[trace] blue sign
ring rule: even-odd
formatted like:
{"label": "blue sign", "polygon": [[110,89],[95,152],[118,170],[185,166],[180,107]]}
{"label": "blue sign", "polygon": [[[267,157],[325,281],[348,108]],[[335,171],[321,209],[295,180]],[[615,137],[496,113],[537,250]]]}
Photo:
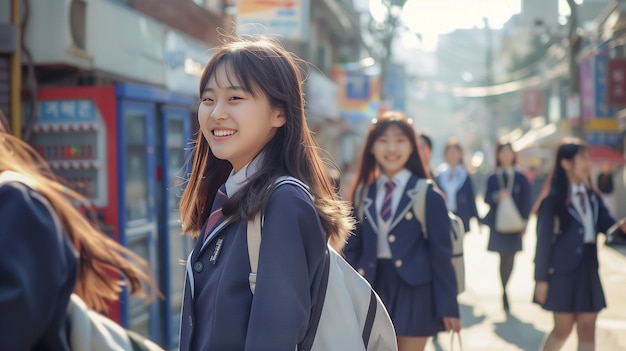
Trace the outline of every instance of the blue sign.
{"label": "blue sign", "polygon": [[350,72],[346,72],[346,99],[363,100],[370,100],[370,76],[362,73]]}
{"label": "blue sign", "polygon": [[599,131],[586,131],[585,134],[585,140],[589,145],[596,146],[616,147],[620,147],[622,143],[622,137],[619,132]]}
{"label": "blue sign", "polygon": [[95,107],[92,101],[87,99],[73,100],[50,100],[42,101],[40,107],[40,114],[38,118],[38,123],[64,123],[87,122],[93,122],[97,121]]}
{"label": "blue sign", "polygon": [[609,106],[608,101],[608,62],[609,60],[608,53],[601,53],[595,57],[594,69],[595,83],[595,117],[600,118],[612,118],[615,116],[615,112],[613,108]]}

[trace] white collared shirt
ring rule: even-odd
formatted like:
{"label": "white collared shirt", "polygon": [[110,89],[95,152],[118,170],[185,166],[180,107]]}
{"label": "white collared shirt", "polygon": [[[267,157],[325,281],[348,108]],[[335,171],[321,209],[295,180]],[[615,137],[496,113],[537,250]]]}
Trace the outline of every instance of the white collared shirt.
{"label": "white collared shirt", "polygon": [[[595,243],[596,237],[594,221],[593,214],[593,210],[591,206],[585,185],[583,183],[576,185],[572,185],[571,200],[574,207],[580,216],[583,222],[584,234],[584,243]],[[583,211],[578,193],[583,192],[583,197],[585,204],[586,211]]]}
{"label": "white collared shirt", "polygon": [[378,258],[391,258],[392,256],[388,241],[389,227],[393,219],[407,184],[411,176],[411,172],[407,169],[403,169],[391,179],[396,185],[392,193],[392,207],[390,219],[386,222],[382,220],[380,214],[385,196],[385,183],[390,180],[390,179],[382,173],[376,183],[377,188],[375,204],[376,212],[376,218],[379,230],[378,235]]}
{"label": "white collared shirt", "polygon": [[247,164],[240,170],[236,173],[232,170],[225,184],[227,196],[230,198],[238,191],[246,185],[250,177],[252,177],[258,170],[263,161],[264,153],[260,153]]}

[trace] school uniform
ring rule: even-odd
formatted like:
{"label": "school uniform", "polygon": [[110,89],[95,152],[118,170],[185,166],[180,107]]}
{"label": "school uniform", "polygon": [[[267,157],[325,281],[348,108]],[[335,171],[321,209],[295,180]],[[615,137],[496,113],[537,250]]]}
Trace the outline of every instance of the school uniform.
{"label": "school uniform", "polygon": [[0,274],[0,350],[70,350],[68,339],[69,327],[67,322],[66,309],[77,279],[77,255],[66,233],[62,230],[49,202],[40,194],[22,183],[8,182],[0,187]]}
{"label": "school uniform", "polygon": [[487,182],[487,187],[484,200],[490,207],[489,211],[482,222],[490,227],[490,232],[488,250],[491,251],[506,254],[510,254],[522,250],[522,233],[508,233],[504,234],[497,231],[495,227],[495,221],[498,204],[498,198],[501,190],[502,190],[499,178],[500,176],[503,182],[504,189],[509,189],[511,179],[513,182],[511,197],[523,219],[528,220],[531,207],[531,188],[529,182],[522,172],[517,169],[512,168],[507,170],[501,169],[490,175]]}
{"label": "school uniform", "polygon": [[[302,189],[292,185],[283,185],[274,191],[264,212],[264,217],[255,292],[254,297],[250,290],[249,281],[250,267],[247,244],[247,220],[231,222],[226,218],[211,230],[203,227],[202,232],[210,232],[204,240],[201,234],[188,260],[181,320],[180,350],[262,350],[293,351],[307,331],[312,303],[317,297],[323,269],[326,240],[317,214],[310,198]],[[246,182],[246,175],[254,174],[256,166],[252,163],[230,177],[226,183],[226,194],[230,196],[240,190]]]}
{"label": "school uniform", "polygon": [[[551,311],[565,313],[588,312],[597,312],[606,307],[606,303],[598,271],[598,265],[596,241],[598,232],[605,233],[615,222],[607,210],[601,198],[581,185],[572,187],[571,203],[568,208],[568,217],[562,232],[554,233],[559,230],[555,226],[557,219],[554,209],[555,196],[552,192],[542,203],[538,212],[537,233],[537,244],[535,262],[535,281],[540,282],[548,282],[548,296],[542,308]],[[580,190],[583,195],[578,195]]]}
{"label": "school uniform", "polygon": [[470,219],[474,217],[478,218],[478,213],[475,198],[476,198],[471,178],[462,165],[458,165],[452,168],[445,164],[441,168],[435,180],[439,188],[443,190],[446,196],[446,205],[448,209],[462,219],[464,226],[466,232],[470,231]]}
{"label": "school uniform", "polygon": [[459,307],[456,299],[457,291],[455,274],[451,263],[452,249],[449,235],[450,225],[443,198],[430,186],[426,198],[426,214],[429,237],[425,239],[422,233],[422,224],[417,220],[411,206],[416,199],[415,185],[419,179],[409,171],[405,169],[392,179],[396,185],[393,194],[391,217],[386,222],[382,218],[381,192],[385,191],[382,185],[389,180],[383,174],[376,183],[370,185],[363,203],[364,220],[356,225],[355,234],[350,237],[344,249],[346,260],[362,275],[370,282],[383,301],[391,317],[398,335],[411,336],[431,336],[444,329],[442,317],[459,317]]}

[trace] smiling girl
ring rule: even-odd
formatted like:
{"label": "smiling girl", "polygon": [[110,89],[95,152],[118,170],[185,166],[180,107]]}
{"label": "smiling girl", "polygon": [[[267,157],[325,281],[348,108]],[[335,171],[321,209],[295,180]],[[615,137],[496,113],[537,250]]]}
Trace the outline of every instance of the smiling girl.
{"label": "smiling girl", "polygon": [[[401,112],[386,112],[373,123],[369,131],[360,161],[353,197],[363,199],[354,203],[356,213],[363,212],[363,217],[356,227],[355,235],[350,238],[344,250],[347,261],[370,282],[385,304],[396,329],[399,351],[423,350],[428,338],[443,330],[460,331],[459,308],[456,298],[457,290],[455,274],[451,262],[452,249],[449,235],[450,224],[443,197],[429,184],[426,196],[426,213],[427,223],[420,223],[412,210],[413,202],[418,198],[415,190],[418,180],[428,178],[418,148],[416,136],[410,121]],[[427,240],[422,233],[424,224],[429,234]]]}
{"label": "smiling girl", "polygon": [[[545,309],[553,312],[554,328],[543,343],[542,351],[559,351],[576,324],[578,333],[579,351],[592,351],[595,347],[595,325],[598,312],[607,306],[598,272],[597,241],[597,233],[605,233],[615,222],[608,212],[601,198],[590,186],[590,175],[591,163],[589,149],[585,143],[577,139],[565,139],[558,148],[552,173],[546,184],[543,198],[538,199],[540,204],[537,214],[537,242],[535,262],[535,278],[536,282],[535,299]],[[621,232],[626,231],[625,220],[620,220]]]}
{"label": "smiling girl", "polygon": [[[181,323],[180,350],[254,350],[293,351],[307,333],[312,306],[319,293],[327,240],[340,250],[353,224],[349,206],[338,200],[305,119],[300,74],[293,57],[278,44],[267,39],[258,38],[245,41],[237,40],[217,48],[202,74],[200,84],[201,103],[198,110],[199,134],[190,178],[181,200],[181,217],[184,231],[199,239],[188,260]],[[262,212],[263,222],[255,292],[251,292],[249,277],[251,272],[246,235],[247,221]],[[307,185],[314,199],[298,186],[287,184],[276,188],[276,181],[283,176],[295,177]]]}

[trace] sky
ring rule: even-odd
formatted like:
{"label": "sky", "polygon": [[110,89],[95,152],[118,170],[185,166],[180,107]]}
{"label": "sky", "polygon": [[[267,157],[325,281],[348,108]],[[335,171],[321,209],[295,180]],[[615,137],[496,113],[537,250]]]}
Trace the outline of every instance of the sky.
{"label": "sky", "polygon": [[[483,17],[488,17],[491,28],[501,28],[506,21],[513,15],[521,12],[521,0],[407,0],[402,15],[403,22],[409,27],[410,31],[421,35],[422,41],[415,44],[420,46],[423,50],[430,51],[435,50],[438,34],[449,32],[459,28],[483,27]],[[380,0],[369,0],[370,11],[375,18],[385,11],[384,7],[381,8]],[[559,0],[562,14],[569,11],[565,0]],[[409,37],[403,40],[411,40]]]}

